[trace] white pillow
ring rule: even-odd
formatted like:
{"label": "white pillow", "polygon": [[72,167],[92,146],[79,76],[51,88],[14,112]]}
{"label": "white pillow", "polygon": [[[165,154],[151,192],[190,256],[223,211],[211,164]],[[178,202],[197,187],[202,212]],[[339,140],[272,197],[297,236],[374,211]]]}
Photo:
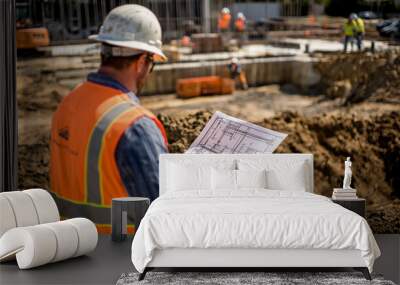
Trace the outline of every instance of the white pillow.
{"label": "white pillow", "polygon": [[170,163],[168,171],[169,175],[167,182],[167,187],[168,191],[179,191],[192,190],[211,189],[211,168],[203,166],[188,166],[180,164]]}
{"label": "white pillow", "polygon": [[277,190],[300,191],[306,192],[306,178],[304,174],[304,169],[305,165],[301,164],[294,168],[285,169],[284,171],[275,169],[268,170],[266,173],[267,175],[267,189]]}
{"label": "white pillow", "polygon": [[215,190],[230,190],[228,191],[236,190],[236,170],[226,169],[220,169],[212,168],[212,189]]}
{"label": "white pillow", "polygon": [[308,188],[309,180],[306,176],[307,170],[307,165],[304,160],[282,159],[275,158],[266,160],[262,159],[239,159],[237,162],[239,170],[259,170],[266,169],[266,179],[267,183],[266,188],[274,190],[304,191]]}
{"label": "white pillow", "polygon": [[267,183],[266,170],[264,169],[262,170],[236,170],[237,186],[239,188],[267,188]]}

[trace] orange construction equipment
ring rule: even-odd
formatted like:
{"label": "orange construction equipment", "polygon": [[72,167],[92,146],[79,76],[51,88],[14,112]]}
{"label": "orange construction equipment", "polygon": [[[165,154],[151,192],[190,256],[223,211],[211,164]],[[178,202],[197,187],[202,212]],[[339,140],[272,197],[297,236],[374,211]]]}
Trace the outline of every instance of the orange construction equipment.
{"label": "orange construction equipment", "polygon": [[201,95],[201,82],[197,80],[189,79],[179,79],[177,83],[176,88],[176,92],[179,97],[184,98],[189,98],[196,97]]}
{"label": "orange construction equipment", "polygon": [[49,34],[47,29],[43,27],[39,27],[41,28],[25,28],[17,29],[16,32],[16,45],[17,49],[33,49],[38,47],[47,46],[50,44]]}
{"label": "orange construction equipment", "polygon": [[224,78],[217,76],[206,76],[204,77],[200,77],[181,79],[177,81],[176,91],[178,96],[183,98],[187,98],[196,97],[202,95],[225,94],[232,94],[234,91],[234,81],[228,78]]}
{"label": "orange construction equipment", "polygon": [[51,191],[63,216],[69,218],[78,216],[88,218],[95,223],[99,232],[104,233],[111,233],[110,216],[111,199],[115,197],[125,197],[129,196],[124,186],[115,158],[115,154],[119,140],[126,130],[137,120],[146,116],[154,121],[167,143],[165,131],[159,120],[151,113],[132,101],[128,95],[119,90],[91,82],[87,80],[65,97],[54,114],[52,123],[50,147],[51,151],[50,171],[51,185]]}

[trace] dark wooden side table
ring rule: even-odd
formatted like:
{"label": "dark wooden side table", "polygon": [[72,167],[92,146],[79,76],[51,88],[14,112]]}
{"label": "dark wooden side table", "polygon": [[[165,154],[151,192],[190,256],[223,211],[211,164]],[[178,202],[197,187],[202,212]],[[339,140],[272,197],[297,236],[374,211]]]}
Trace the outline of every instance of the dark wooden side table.
{"label": "dark wooden side table", "polygon": [[363,198],[356,198],[352,199],[332,199],[333,202],[340,205],[345,208],[354,212],[365,218],[366,208],[366,200]]}
{"label": "dark wooden side table", "polygon": [[128,232],[128,225],[132,223],[135,227],[135,231],[136,231],[150,204],[150,199],[142,197],[125,197],[121,198],[113,198],[112,201],[111,217],[112,225],[112,241],[122,241],[126,239]]}

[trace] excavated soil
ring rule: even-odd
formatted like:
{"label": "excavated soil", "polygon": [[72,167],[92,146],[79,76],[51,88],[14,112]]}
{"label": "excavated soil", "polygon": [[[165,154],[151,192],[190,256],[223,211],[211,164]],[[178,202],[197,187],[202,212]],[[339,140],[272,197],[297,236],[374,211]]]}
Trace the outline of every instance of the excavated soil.
{"label": "excavated soil", "polygon": [[63,98],[71,90],[57,83],[49,76],[39,74],[29,75],[17,75],[18,123],[18,185],[20,189],[33,188],[38,187],[46,189],[50,188],[48,175],[49,169],[49,161],[50,155],[49,146],[51,121],[52,115]]}
{"label": "excavated soil", "polygon": [[330,55],[324,55],[322,61],[317,65],[317,69],[320,73],[322,78],[322,88],[327,97],[332,99],[337,98],[343,98],[343,104],[348,105],[365,101],[383,102],[400,104],[400,49],[392,49],[384,52],[374,54],[370,53],[361,53]]}
{"label": "excavated soil", "polygon": [[[343,162],[346,156],[351,156],[353,161],[353,184],[357,189],[359,196],[367,198],[368,204],[368,219],[374,232],[395,233],[400,232],[400,159],[400,112],[393,112],[384,114],[367,119],[354,116],[322,115],[308,118],[292,112],[284,112],[258,123],[259,125],[288,133],[288,136],[275,152],[282,153],[314,153],[314,160],[315,192],[330,197],[334,187],[339,187],[342,183],[344,167]],[[199,134],[204,126],[211,116],[211,112],[204,111],[177,118],[163,115],[158,116],[165,126],[171,152],[185,152],[193,141]]]}

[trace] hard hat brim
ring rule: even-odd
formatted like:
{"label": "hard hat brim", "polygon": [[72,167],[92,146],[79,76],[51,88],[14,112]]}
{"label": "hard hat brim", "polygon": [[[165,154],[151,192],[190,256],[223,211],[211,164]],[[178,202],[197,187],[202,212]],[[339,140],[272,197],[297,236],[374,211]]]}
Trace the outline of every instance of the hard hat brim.
{"label": "hard hat brim", "polygon": [[109,44],[110,45],[122,47],[131,48],[136,50],[140,50],[154,54],[154,60],[157,62],[164,62],[168,59],[162,51],[161,49],[155,46],[141,42],[135,41],[122,41],[106,39],[97,34],[95,35],[90,35],[88,38],[95,41]]}

